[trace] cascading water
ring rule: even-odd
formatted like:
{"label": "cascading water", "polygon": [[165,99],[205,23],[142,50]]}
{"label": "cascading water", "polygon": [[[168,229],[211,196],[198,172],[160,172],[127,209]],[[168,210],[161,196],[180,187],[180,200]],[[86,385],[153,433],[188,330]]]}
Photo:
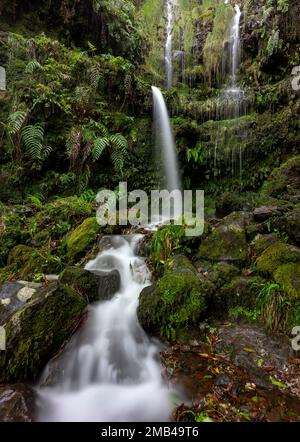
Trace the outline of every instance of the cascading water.
{"label": "cascading water", "polygon": [[93,272],[114,269],[119,271],[121,278],[121,290],[109,301],[99,302],[89,307],[87,323],[72,339],[56,363],[59,369],[54,370],[54,385],[49,382],[53,376],[53,369],[50,364],[45,370],[38,393],[39,399],[39,411],[38,420],[45,421],[165,421],[169,419],[170,407],[168,390],[162,385],[161,368],[155,358],[158,352],[158,346],[148,339],[137,320],[136,311],[140,291],[150,283],[150,275],[143,259],[135,255],[136,246],[142,235],[134,235],[127,237],[111,237],[111,247],[100,253],[96,259],[88,263],[86,268]]}
{"label": "cascading water", "polygon": [[[153,86],[152,87],[154,114],[154,121],[156,144],[159,156],[159,160],[162,160],[163,168],[162,173],[166,180],[166,187],[168,191],[181,190],[182,188],[179,171],[177,154],[174,137],[168,112],[165,101],[161,92],[157,87]],[[174,213],[174,217],[178,216],[182,213]]]}
{"label": "cascading water", "polygon": [[166,82],[167,88],[170,89],[173,83],[173,63],[172,59],[173,53],[172,55],[173,47],[173,35],[174,13],[174,0],[167,0],[167,17],[166,32],[165,55]]}
{"label": "cascading water", "polygon": [[236,85],[236,76],[240,60],[240,27],[241,11],[239,6],[235,4],[235,14],[232,25],[231,30],[230,38],[231,44],[231,68],[232,86],[235,87]]}
{"label": "cascading water", "polygon": [[[240,63],[240,52],[241,48],[240,39],[240,22],[242,13],[239,6],[235,4],[235,14],[232,21],[229,40],[229,51],[228,56],[229,60],[226,64],[230,66],[229,70],[230,80],[230,86],[222,91],[219,98],[220,104],[220,115],[223,120],[236,119],[247,113],[247,105],[248,105],[244,90],[239,87],[237,81],[237,75]],[[233,140],[230,140],[232,144],[230,148],[230,156],[232,175],[234,175],[235,161],[237,155],[239,159],[238,164],[239,165],[240,181],[242,183],[243,154],[242,149],[240,144],[237,152],[234,146]],[[218,147],[221,143],[221,137],[224,135],[219,133],[215,141],[215,165],[217,162],[217,155]],[[226,5],[229,1],[225,1]]]}

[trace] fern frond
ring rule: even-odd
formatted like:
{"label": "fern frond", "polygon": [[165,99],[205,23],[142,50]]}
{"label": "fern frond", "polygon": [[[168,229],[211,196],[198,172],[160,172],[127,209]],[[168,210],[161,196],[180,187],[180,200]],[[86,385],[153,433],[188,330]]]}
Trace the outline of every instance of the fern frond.
{"label": "fern frond", "polygon": [[8,132],[12,136],[18,133],[21,129],[27,117],[27,112],[23,111],[17,111],[15,112],[10,114],[8,118],[7,126]]}
{"label": "fern frond", "polygon": [[114,149],[111,154],[111,158],[115,171],[122,174],[122,171],[124,163],[124,156],[122,151],[117,149]]}
{"label": "fern frond", "polygon": [[44,135],[44,128],[38,124],[30,125],[23,128],[22,133],[22,139],[24,143],[26,151],[32,160],[43,160],[42,155]]}
{"label": "fern frond", "polygon": [[126,139],[122,134],[118,133],[110,136],[110,143],[111,143],[114,150],[117,149],[119,150],[125,155],[128,149],[128,143]]}
{"label": "fern frond", "polygon": [[42,71],[43,69],[42,65],[35,59],[32,59],[27,65],[25,69],[25,73],[28,74],[33,74],[35,70],[39,71]]}
{"label": "fern frond", "polygon": [[100,157],[105,149],[109,146],[110,142],[109,138],[105,137],[99,137],[94,140],[92,151],[92,157],[93,161],[97,161]]}

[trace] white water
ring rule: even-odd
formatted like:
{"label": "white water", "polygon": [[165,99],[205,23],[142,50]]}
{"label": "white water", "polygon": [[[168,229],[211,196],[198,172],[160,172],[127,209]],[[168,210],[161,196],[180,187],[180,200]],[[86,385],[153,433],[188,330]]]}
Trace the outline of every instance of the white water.
{"label": "white water", "polygon": [[173,53],[172,55],[173,47],[173,35],[174,13],[174,0],[167,0],[167,17],[166,32],[165,55],[166,82],[168,90],[172,87],[173,81],[173,63],[172,59]]}
{"label": "white water", "polygon": [[[89,307],[88,319],[85,325],[73,338],[59,361],[60,370],[59,379],[54,386],[39,388],[39,410],[38,421],[112,421],[168,421],[170,412],[169,392],[162,383],[160,366],[156,359],[158,351],[157,345],[150,341],[138,323],[136,312],[140,291],[150,283],[150,275],[143,259],[135,255],[135,248],[142,235],[135,235],[131,237],[114,237],[111,248],[100,253],[96,259],[87,264],[87,269],[91,271],[117,269],[121,276],[121,289],[110,301],[100,302]],[[49,368],[45,370],[42,382],[49,378]]]}
{"label": "white water", "polygon": [[239,6],[235,4],[235,15],[233,19],[230,36],[231,46],[231,69],[232,83],[233,89],[236,85],[236,76],[240,61],[240,27],[241,11]]}
{"label": "white water", "polygon": [[[166,183],[166,189],[170,191],[181,190],[182,188],[179,172],[177,153],[174,137],[168,112],[165,101],[161,92],[157,87],[153,86],[152,87],[154,114],[154,121],[156,145],[159,161],[162,161],[162,173]],[[182,213],[175,213],[174,216],[178,216]]]}

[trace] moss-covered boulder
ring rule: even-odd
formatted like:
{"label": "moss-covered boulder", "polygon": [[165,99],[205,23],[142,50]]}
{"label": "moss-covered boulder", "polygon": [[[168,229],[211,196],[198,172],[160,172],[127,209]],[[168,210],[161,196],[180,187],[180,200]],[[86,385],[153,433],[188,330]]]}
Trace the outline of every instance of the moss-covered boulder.
{"label": "moss-covered boulder", "polygon": [[232,213],[233,212],[239,211],[243,209],[244,203],[240,196],[236,193],[230,192],[225,192],[220,195],[220,196],[216,198],[216,215],[218,218],[222,218]]}
{"label": "moss-covered boulder", "polygon": [[264,281],[262,278],[255,276],[245,277],[247,276],[236,276],[229,282],[225,284],[213,295],[210,307],[211,314],[215,318],[222,318],[226,317],[232,308],[239,307],[250,309],[255,308],[256,300]]}
{"label": "moss-covered boulder", "polygon": [[248,246],[245,233],[245,219],[243,214],[237,213],[225,218],[219,226],[214,229],[210,235],[201,243],[197,257],[206,260],[214,262],[220,261],[235,262],[241,264],[248,260]]}
{"label": "moss-covered boulder", "polygon": [[93,273],[87,270],[75,267],[66,269],[60,276],[60,282],[65,285],[69,286],[88,299],[89,302],[93,302],[103,300],[109,300],[119,290],[121,282],[119,272],[116,270],[108,271],[104,271]]}
{"label": "moss-covered boulder", "polygon": [[295,263],[282,264],[284,265],[278,267],[274,274],[275,281],[279,284],[287,296],[291,299],[295,299],[300,300],[300,261]]}
{"label": "moss-covered boulder", "polygon": [[46,364],[59,350],[64,343],[71,335],[78,325],[88,301],[86,297],[77,292],[70,287],[60,284],[53,283],[38,290],[30,300],[21,308],[15,312],[5,324],[0,324],[4,326],[6,333],[6,351],[0,353],[0,383],[4,383],[22,381],[33,381],[37,379]]}
{"label": "moss-covered boulder", "polygon": [[270,234],[257,234],[251,244],[251,246],[252,246],[256,256],[258,256],[262,254],[269,246],[273,245],[278,242],[278,238],[277,237],[274,233],[270,233]]}
{"label": "moss-covered boulder", "polygon": [[185,330],[189,326],[196,324],[205,310],[206,304],[206,298],[212,294],[215,288],[211,282],[200,279],[190,264],[188,260],[182,258],[180,263],[177,261],[174,265],[171,263],[169,268],[154,286],[146,287],[142,292],[139,299],[139,306],[137,312],[139,321],[145,330],[151,334],[159,336],[162,338],[171,340]]}
{"label": "moss-covered boulder", "polygon": [[285,199],[289,196],[299,195],[300,187],[300,155],[298,155],[289,159],[278,168],[273,171],[268,179],[263,186],[262,190],[262,194],[278,198],[283,196]]}
{"label": "moss-covered boulder", "polygon": [[1,243],[0,252],[0,267],[4,267],[7,263],[7,260],[10,250],[19,243],[26,239],[26,234],[23,230],[22,222],[22,218],[19,214],[12,210],[6,207],[0,209],[0,245]]}
{"label": "moss-covered boulder", "polygon": [[48,257],[48,251],[43,252],[39,249],[24,245],[17,245],[10,251],[8,259],[8,266],[14,269],[15,275],[19,278],[25,278],[32,277],[34,274],[46,272],[47,270],[51,272],[52,270],[50,255]]}
{"label": "moss-covered boulder", "polygon": [[289,263],[300,263],[300,249],[295,246],[290,245],[283,242],[278,242],[268,247],[257,259],[256,264],[257,270],[263,274],[269,275],[273,275],[274,273],[281,265]]}
{"label": "moss-covered boulder", "polygon": [[100,231],[100,227],[95,216],[90,218],[88,218],[73,231],[67,241],[67,254],[70,261],[74,260],[80,257],[87,251],[89,246],[97,240],[97,235]]}

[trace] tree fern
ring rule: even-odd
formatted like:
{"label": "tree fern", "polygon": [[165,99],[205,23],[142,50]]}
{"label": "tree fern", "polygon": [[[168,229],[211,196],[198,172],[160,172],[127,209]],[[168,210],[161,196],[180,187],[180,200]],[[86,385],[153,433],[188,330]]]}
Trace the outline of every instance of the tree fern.
{"label": "tree fern", "polygon": [[43,148],[44,132],[44,128],[38,124],[30,125],[23,128],[22,133],[22,139],[25,146],[26,151],[32,160],[43,160]]}
{"label": "tree fern", "polygon": [[92,151],[92,157],[93,161],[97,161],[100,157],[105,149],[109,146],[110,143],[109,138],[105,137],[99,137],[94,140]]}

